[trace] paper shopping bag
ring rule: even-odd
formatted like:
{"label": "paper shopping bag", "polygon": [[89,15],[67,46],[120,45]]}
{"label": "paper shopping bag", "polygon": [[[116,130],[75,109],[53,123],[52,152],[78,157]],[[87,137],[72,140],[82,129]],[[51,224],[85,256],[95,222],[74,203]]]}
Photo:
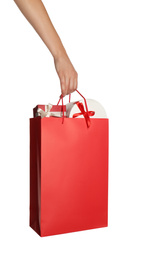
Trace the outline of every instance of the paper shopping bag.
{"label": "paper shopping bag", "polygon": [[41,236],[47,236],[96,228],[105,227],[108,225],[108,118],[90,118],[90,126],[88,128],[84,118],[64,118],[62,124],[62,118],[46,117],[42,118],[39,117],[30,119],[30,226]]}

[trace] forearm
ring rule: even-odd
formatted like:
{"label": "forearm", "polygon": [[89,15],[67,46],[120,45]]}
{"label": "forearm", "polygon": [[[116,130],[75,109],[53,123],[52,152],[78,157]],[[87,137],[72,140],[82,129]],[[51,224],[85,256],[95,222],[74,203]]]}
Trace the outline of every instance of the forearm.
{"label": "forearm", "polygon": [[14,0],[17,5],[23,14],[39,35],[46,45],[53,56],[54,58],[54,62],[56,70],[60,80],[61,89],[63,96],[73,92],[77,89],[78,81],[78,75],[73,66],[69,58],[59,37],[53,25],[43,4],[41,0]]}
{"label": "forearm", "polygon": [[52,23],[44,6],[41,0],[14,0],[17,5],[23,14],[36,31],[39,35],[53,56],[55,58],[60,55],[66,53],[63,45]]}

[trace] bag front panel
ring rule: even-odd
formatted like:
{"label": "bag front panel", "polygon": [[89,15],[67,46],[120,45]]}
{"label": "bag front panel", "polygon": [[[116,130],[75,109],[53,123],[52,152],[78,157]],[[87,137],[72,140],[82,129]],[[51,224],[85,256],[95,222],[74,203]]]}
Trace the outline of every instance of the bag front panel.
{"label": "bag front panel", "polygon": [[74,119],[70,118],[65,118],[63,125],[61,118],[43,118],[41,121],[41,235],[44,236],[70,232],[107,226],[107,212],[108,178],[108,119],[91,119],[91,126],[87,128],[84,118],[78,118]]}

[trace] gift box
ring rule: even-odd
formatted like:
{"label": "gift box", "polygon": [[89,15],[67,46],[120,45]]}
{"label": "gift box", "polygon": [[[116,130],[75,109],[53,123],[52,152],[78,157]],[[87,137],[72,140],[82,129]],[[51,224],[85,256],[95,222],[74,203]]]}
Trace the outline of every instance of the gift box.
{"label": "gift box", "polygon": [[36,117],[41,116],[41,118],[46,117],[62,117],[63,115],[63,109],[64,111],[64,117],[66,117],[66,106],[64,105],[65,106],[59,105],[53,105],[49,103],[48,105],[37,105],[33,110],[33,116]]}
{"label": "gift box", "polygon": [[[85,106],[85,101],[83,99],[76,102],[70,102],[67,104],[66,105],[66,113],[67,117],[72,118],[72,117],[77,118],[75,117],[83,118],[86,112],[84,108]],[[107,116],[106,112],[104,108],[98,101],[91,99],[86,99],[87,104],[89,112],[89,116],[92,116],[92,118],[107,118]]]}

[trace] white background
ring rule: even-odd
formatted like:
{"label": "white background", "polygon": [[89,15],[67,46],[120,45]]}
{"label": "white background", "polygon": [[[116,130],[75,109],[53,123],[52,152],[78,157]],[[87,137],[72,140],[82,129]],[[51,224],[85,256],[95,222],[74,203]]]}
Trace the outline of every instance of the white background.
{"label": "white background", "polygon": [[[105,107],[109,118],[110,126],[109,194],[109,227],[87,231],[41,238],[28,226],[29,212],[29,119],[32,115],[32,108],[38,104],[56,103],[60,94],[59,80],[55,70],[52,56],[37,34],[23,16],[13,1],[1,1],[0,6],[0,111],[1,118],[0,123],[0,238],[0,259],[98,259],[129,259],[161,259],[161,116],[161,14],[160,0],[110,0],[106,1],[84,0],[79,1],[69,0],[43,0],[53,23],[59,34],[71,60],[78,72],[79,78],[79,90],[85,97],[97,100]],[[79,99],[78,94],[74,93],[73,100]]]}

